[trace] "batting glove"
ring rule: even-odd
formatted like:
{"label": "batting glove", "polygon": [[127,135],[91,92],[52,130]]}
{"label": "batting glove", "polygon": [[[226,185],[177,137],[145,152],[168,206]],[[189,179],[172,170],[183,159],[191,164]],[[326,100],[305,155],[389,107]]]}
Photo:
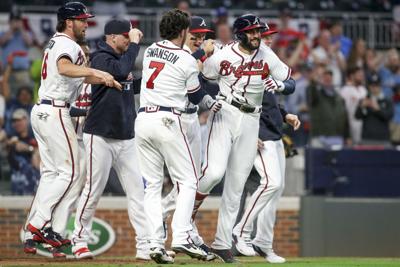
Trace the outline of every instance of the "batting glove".
{"label": "batting glove", "polygon": [[278,92],[282,92],[285,88],[285,86],[283,82],[278,80],[276,80],[271,77],[270,77],[265,81],[264,86],[265,84],[265,90],[272,93]]}

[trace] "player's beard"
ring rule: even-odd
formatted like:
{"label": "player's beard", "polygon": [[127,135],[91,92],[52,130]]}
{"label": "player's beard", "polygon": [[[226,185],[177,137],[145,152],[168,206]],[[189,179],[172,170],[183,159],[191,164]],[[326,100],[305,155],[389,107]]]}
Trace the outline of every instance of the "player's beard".
{"label": "player's beard", "polygon": [[74,24],[73,27],[73,33],[77,41],[77,42],[81,42],[85,40],[85,32]]}
{"label": "player's beard", "polygon": [[[250,41],[249,39],[245,39],[247,40],[241,44],[248,50],[251,51],[253,51],[259,48],[261,40],[260,38],[255,37]],[[256,40],[258,41],[256,45],[254,45],[252,41],[253,41]]]}

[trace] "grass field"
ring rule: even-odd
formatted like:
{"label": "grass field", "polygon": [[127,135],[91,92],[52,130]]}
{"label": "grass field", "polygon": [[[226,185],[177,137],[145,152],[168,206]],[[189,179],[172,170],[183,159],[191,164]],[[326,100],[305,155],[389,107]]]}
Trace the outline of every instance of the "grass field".
{"label": "grass field", "polygon": [[[36,256],[34,257],[13,259],[9,258],[5,259],[0,257],[0,266],[42,266],[72,266],[76,267],[101,266],[119,267],[128,266],[162,266],[151,262],[137,262],[134,258],[124,257],[98,257],[94,260],[79,261],[73,260],[55,260]],[[281,264],[274,264],[274,266],[281,267],[365,267],[400,267],[400,259],[390,258],[288,258],[287,263]],[[180,256],[176,258],[175,264],[169,266],[199,267],[208,266],[220,266],[224,265],[229,266],[248,266],[252,267],[271,266],[272,264],[267,263],[262,257],[238,257],[241,263],[233,264],[224,264],[217,260],[212,262],[205,263],[190,259],[187,257]]]}

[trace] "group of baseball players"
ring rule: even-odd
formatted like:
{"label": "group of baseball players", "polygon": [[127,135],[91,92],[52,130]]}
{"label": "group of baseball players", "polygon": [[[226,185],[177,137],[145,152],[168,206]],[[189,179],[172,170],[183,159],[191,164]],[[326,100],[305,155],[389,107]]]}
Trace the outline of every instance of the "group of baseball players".
{"label": "group of baseball players", "polygon": [[[138,80],[132,73],[143,35],[141,31],[132,27],[128,20],[113,19],[104,26],[104,40],[99,43],[99,49],[89,57],[89,49],[84,41],[89,18],[93,17],[81,2],[69,2],[60,7],[57,13],[57,32],[49,41],[44,52],[39,100],[32,110],[31,123],[38,143],[41,160],[41,180],[24,228],[25,232],[24,252],[36,254],[36,244],[41,243],[56,257],[65,257],[61,247],[70,246],[76,259],[94,258],[88,246],[92,223],[97,204],[105,188],[110,170],[114,167],[128,200],[128,212],[130,221],[136,232],[136,259],[151,260],[161,264],[174,263],[174,253],[184,253],[193,258],[208,261],[218,258],[227,264],[237,262],[231,251],[233,244],[240,254],[247,256],[263,255],[269,263],[283,263],[285,259],[275,254],[272,248],[276,207],[283,190],[285,171],[285,158],[282,140],[282,129],[284,121],[296,129],[301,125],[296,115],[289,114],[277,103],[274,93],[290,94],[296,89],[290,68],[279,59],[270,47],[273,31],[255,15],[247,14],[236,19],[233,25],[236,41],[222,47],[217,47],[213,40],[204,40],[210,30],[202,17],[192,16],[176,9],[168,11],[162,16],[159,26],[161,40],[150,45],[144,52],[142,77]],[[197,231],[195,220],[197,211],[210,192],[224,177],[224,185],[215,240],[211,246],[207,246]],[[261,177],[260,184],[254,193],[239,223],[234,225],[245,183],[254,165]],[[207,143],[203,163],[201,152],[201,133],[197,112],[199,107],[209,110]],[[71,240],[63,237],[69,214],[76,204],[75,226]],[[166,234],[165,221],[172,210],[172,252],[165,249]],[[171,192],[162,200],[165,163],[174,186]],[[209,96],[203,85],[205,80],[217,80],[219,91],[218,96]],[[140,93],[140,107],[135,109],[134,94]],[[257,219],[257,232],[255,238],[251,240],[252,226]]]}

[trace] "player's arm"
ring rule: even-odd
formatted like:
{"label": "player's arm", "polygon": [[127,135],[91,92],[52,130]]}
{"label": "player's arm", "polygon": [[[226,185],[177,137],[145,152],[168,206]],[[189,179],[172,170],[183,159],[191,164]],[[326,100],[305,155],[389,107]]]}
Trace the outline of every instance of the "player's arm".
{"label": "player's arm", "polygon": [[[134,67],[135,61],[138,55],[140,48],[139,43],[142,37],[143,37],[143,33],[139,30],[134,28],[129,31],[129,35],[130,43],[126,52],[121,55],[118,59],[111,57],[103,58],[104,62],[101,66],[102,70],[107,72],[114,76],[118,80],[125,80],[130,73]],[[102,59],[97,58],[98,61]]]}
{"label": "player's arm", "polygon": [[266,60],[269,66],[270,75],[269,79],[266,80],[265,85],[266,85],[265,89],[268,91],[276,91],[280,92],[285,95],[292,94],[295,89],[295,80],[291,76],[291,70],[286,64],[282,62],[276,54],[269,48],[268,48],[267,54],[268,58]]}
{"label": "player's arm", "polygon": [[221,109],[222,105],[222,104],[217,101],[210,96],[203,87],[199,80],[197,71],[193,71],[188,81],[192,84],[194,84],[193,89],[187,88],[188,94],[188,98],[190,102],[196,105],[199,104],[199,105],[204,107],[215,112],[217,112]]}
{"label": "player's arm", "polygon": [[76,65],[72,63],[71,59],[68,57],[61,57],[57,62],[57,66],[59,74],[62,75],[73,78],[85,77],[85,83],[94,84],[104,84],[110,87],[114,87],[122,91],[122,85],[116,81],[109,73],[94,69],[83,66]]}
{"label": "player's arm", "polygon": [[281,93],[284,95],[289,95],[293,93],[294,93],[296,84],[295,80],[293,78],[289,77],[290,78],[284,81],[275,80],[274,78],[270,77],[265,81],[265,90],[272,92],[276,91]]}

